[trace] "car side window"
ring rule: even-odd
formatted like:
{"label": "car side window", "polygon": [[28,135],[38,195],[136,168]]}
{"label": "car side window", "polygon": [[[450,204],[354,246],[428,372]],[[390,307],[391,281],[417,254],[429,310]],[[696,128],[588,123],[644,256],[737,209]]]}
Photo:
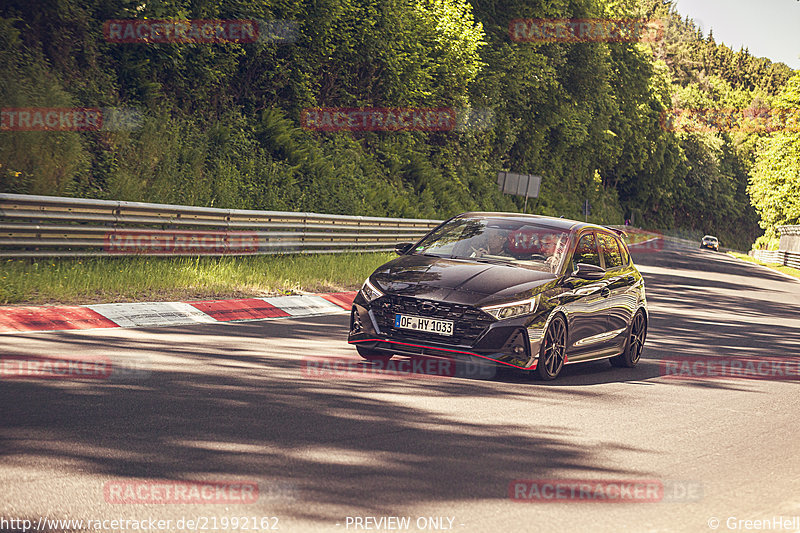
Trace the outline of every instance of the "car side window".
{"label": "car side window", "polygon": [[624,243],[617,239],[617,243],[618,243],[621,254],[622,263],[625,267],[630,264],[630,257],[629,252],[627,248]]}
{"label": "car side window", "polygon": [[599,238],[606,269],[610,269],[622,266],[623,262],[619,246],[616,239],[611,235],[604,233],[599,233]]}
{"label": "car side window", "polygon": [[572,268],[574,269],[578,263],[583,263],[597,266],[601,266],[600,262],[600,258],[594,233],[587,233],[580,238],[573,256]]}

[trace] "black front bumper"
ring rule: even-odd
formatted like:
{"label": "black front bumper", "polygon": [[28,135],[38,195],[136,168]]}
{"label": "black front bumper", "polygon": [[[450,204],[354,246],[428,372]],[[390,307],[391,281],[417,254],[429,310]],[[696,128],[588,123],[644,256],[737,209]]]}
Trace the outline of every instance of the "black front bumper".
{"label": "black front bumper", "polygon": [[[526,318],[498,321],[479,309],[445,302],[433,302],[435,310],[424,310],[422,304],[425,300],[389,295],[385,295],[368,303],[359,291],[355,299],[351,312],[350,330],[348,342],[370,349],[411,356],[426,355],[441,357],[461,358],[469,356],[520,369],[531,369],[535,364],[535,358],[531,358],[531,345],[526,325]],[[450,320],[455,324],[453,337],[446,337],[431,333],[394,328],[394,317],[396,313]]]}

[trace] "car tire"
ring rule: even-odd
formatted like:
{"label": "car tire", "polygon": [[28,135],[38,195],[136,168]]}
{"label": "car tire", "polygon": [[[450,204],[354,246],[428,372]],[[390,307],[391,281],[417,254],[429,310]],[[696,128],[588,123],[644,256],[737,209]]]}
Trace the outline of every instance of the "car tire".
{"label": "car tire", "polygon": [[356,349],[359,355],[364,359],[370,361],[386,361],[392,358],[394,354],[378,350],[371,349],[357,345]]}
{"label": "car tire", "polygon": [[645,313],[640,309],[634,316],[629,328],[624,351],[620,354],[610,359],[611,365],[615,367],[633,368],[638,364],[646,337],[647,331],[647,321]]}
{"label": "car tire", "polygon": [[544,335],[538,358],[537,367],[535,371],[537,376],[543,380],[552,380],[556,378],[563,367],[566,355],[567,333],[567,329],[566,322],[561,314],[556,314],[552,319]]}

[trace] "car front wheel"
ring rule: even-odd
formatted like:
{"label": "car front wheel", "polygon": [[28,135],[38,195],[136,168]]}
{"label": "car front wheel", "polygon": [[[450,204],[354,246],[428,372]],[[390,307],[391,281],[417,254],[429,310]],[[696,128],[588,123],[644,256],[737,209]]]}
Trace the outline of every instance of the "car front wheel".
{"label": "car front wheel", "polygon": [[563,367],[566,353],[567,335],[567,330],[565,321],[561,315],[556,315],[550,323],[546,331],[542,344],[537,364],[536,372],[539,377],[544,380],[550,380],[555,379]]}

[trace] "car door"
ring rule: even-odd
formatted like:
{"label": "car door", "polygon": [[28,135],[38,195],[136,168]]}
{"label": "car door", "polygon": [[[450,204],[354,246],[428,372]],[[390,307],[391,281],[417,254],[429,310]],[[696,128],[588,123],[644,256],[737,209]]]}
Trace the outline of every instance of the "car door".
{"label": "car door", "polygon": [[[572,277],[567,279],[568,289],[562,304],[567,312],[568,328],[568,361],[572,362],[591,358],[608,349],[608,298],[610,294],[607,288],[608,281],[604,279],[596,280],[585,280]],[[568,266],[568,272],[573,272],[577,263],[584,263],[602,267],[602,259],[596,235],[592,229],[579,234],[571,262]]]}
{"label": "car door", "polygon": [[606,274],[604,279],[607,283],[606,287],[609,292],[607,303],[608,331],[611,336],[609,342],[618,351],[622,350],[625,340],[625,336],[636,306],[636,296],[633,286],[636,280],[630,260],[628,255],[616,236],[605,232],[597,232],[598,240]]}

